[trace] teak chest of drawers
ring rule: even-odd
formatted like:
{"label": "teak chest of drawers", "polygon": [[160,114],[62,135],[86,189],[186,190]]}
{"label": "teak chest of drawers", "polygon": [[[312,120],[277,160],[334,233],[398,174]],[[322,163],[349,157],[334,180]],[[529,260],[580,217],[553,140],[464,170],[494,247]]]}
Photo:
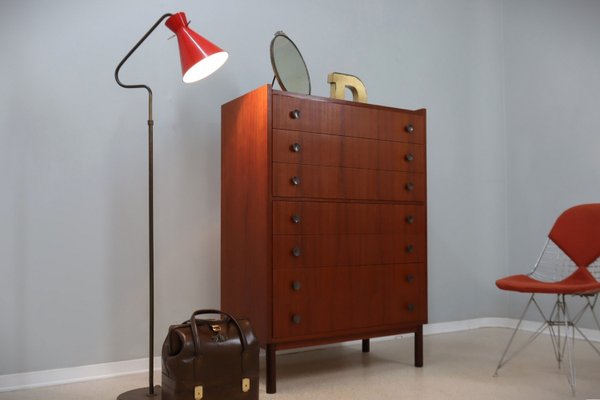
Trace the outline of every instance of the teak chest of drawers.
{"label": "teak chest of drawers", "polygon": [[221,269],[221,309],[237,316],[249,318],[256,334],[267,355],[267,393],[276,391],[275,350],[349,340],[363,339],[363,351],[369,350],[369,337],[415,332],[415,366],[422,366],[422,327],[427,321],[427,272],[425,110],[410,111],[277,91],[266,85],[222,106]]}

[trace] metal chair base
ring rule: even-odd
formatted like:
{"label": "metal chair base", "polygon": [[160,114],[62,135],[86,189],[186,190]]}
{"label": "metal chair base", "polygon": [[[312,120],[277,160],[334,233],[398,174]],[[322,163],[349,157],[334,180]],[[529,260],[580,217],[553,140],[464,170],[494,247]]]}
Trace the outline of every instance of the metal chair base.
{"label": "metal chair base", "polygon": [[[573,395],[575,395],[576,386],[575,373],[575,369],[572,358],[575,341],[575,329],[600,356],[600,351],[579,328],[577,324],[587,310],[589,309],[598,328],[600,331],[600,324],[595,312],[595,308],[598,298],[598,294],[592,295],[580,295],[586,299],[586,303],[578,313],[571,317],[565,298],[565,294],[558,294],[554,306],[548,318],[536,300],[534,292],[531,296],[506,346],[495,371],[494,376],[498,377],[498,371],[538,337],[548,327],[556,359],[560,370],[566,355],[569,366],[567,377]],[[531,304],[534,304],[544,321],[540,327],[530,336],[528,340],[508,356],[508,352],[512,344],[518,330]]]}

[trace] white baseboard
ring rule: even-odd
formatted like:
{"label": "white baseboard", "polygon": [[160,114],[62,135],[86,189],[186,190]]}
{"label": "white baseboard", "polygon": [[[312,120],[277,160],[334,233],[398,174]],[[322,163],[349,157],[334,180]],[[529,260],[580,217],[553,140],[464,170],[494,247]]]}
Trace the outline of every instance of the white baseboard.
{"label": "white baseboard", "polygon": [[[138,359],[125,361],[97,364],[66,368],[37,371],[5,375],[0,375],[0,393],[10,391],[78,382],[146,372],[148,371],[148,358]],[[155,357],[155,370],[160,370],[161,362],[161,357]]]}
{"label": "white baseboard", "polygon": [[[82,366],[5,375],[0,375],[0,392],[4,392],[92,380],[137,373],[148,372],[148,358],[140,359]],[[481,328],[512,328],[516,326],[517,320],[508,318],[478,318],[469,320],[435,323],[424,326],[424,335],[448,333],[463,331]],[[581,330],[591,341],[600,342],[600,331],[588,329]],[[540,326],[540,322],[522,321],[521,330],[528,331],[535,331]],[[161,362],[160,357],[155,357],[155,370],[160,370]],[[375,340],[390,340],[408,335],[398,335]],[[575,335],[581,339],[580,334]]]}
{"label": "white baseboard", "polygon": [[[447,333],[482,328],[507,328],[514,329],[519,320],[508,318],[480,318],[461,321],[456,321],[444,323],[438,323],[424,326],[424,334],[430,334]],[[524,331],[533,332],[537,331],[541,326],[542,322],[530,321],[525,320],[521,323],[520,330]],[[581,332],[590,340],[596,342],[600,342],[600,331],[592,329],[580,328]],[[575,331],[575,339],[584,339],[582,335],[577,331]],[[542,334],[549,334],[547,328]]]}

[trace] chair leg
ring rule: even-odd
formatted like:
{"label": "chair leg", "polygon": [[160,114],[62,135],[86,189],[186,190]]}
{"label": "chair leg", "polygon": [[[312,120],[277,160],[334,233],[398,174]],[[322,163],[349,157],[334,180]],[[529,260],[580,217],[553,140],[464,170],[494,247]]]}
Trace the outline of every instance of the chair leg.
{"label": "chair leg", "polygon": [[494,376],[498,376],[499,369],[503,366],[515,356],[521,350],[519,350],[509,357],[507,359],[506,357],[513,341],[524,318],[530,306],[534,300],[534,294],[532,294],[527,304],[524,309],[520,318],[517,324],[514,329],[512,334],[504,350],[494,373]]}
{"label": "chair leg", "polygon": [[552,343],[559,369],[561,368],[566,348],[566,341],[562,340],[561,326],[567,326],[565,322],[561,321],[564,314],[564,302],[561,301],[561,295],[558,295],[547,322]]}
{"label": "chair leg", "polygon": [[[576,384],[575,377],[575,368],[573,363],[572,356],[574,349],[574,334],[576,327],[574,321],[570,316],[564,294],[558,294],[549,319],[545,319],[548,326],[553,346],[559,369],[562,367],[562,363],[565,359],[565,354],[569,369],[567,373],[567,378],[573,395],[575,395]],[[578,318],[582,317],[579,312]]]}
{"label": "chair leg", "polygon": [[[563,313],[563,317],[565,329],[565,343],[567,358],[569,365],[569,374],[567,375],[568,381],[571,387],[572,395],[575,395],[576,386],[575,373],[575,368],[573,363],[572,356],[574,350],[575,340],[574,336],[575,330],[575,326],[572,321],[570,317],[567,305],[565,301],[565,297],[566,296],[562,295]],[[571,332],[571,336],[569,339],[569,329]]]}
{"label": "chair leg", "polygon": [[595,309],[596,304],[599,296],[599,294],[597,294],[594,296],[594,300],[592,303],[589,298],[589,297],[586,298],[588,303],[590,307],[593,318],[594,319],[599,330],[600,330],[600,323],[596,314]]}
{"label": "chair leg", "polygon": [[[576,387],[576,380],[575,367],[573,363],[572,356],[574,351],[575,339],[575,329],[580,334],[593,349],[597,353],[600,355],[600,351],[596,345],[589,340],[589,339],[577,325],[587,309],[589,309],[598,328],[600,331],[600,323],[596,314],[595,309],[598,299],[598,294],[593,296],[593,300],[590,300],[590,296],[585,296],[586,300],[586,304],[581,309],[581,310],[571,318],[564,294],[559,301],[562,302],[563,322],[566,330],[565,335],[565,344],[569,368],[568,380],[571,387],[572,394],[575,395]],[[569,339],[569,329],[571,336]]]}
{"label": "chair leg", "polygon": [[596,304],[598,299],[598,294],[593,296],[593,300],[590,300],[590,296],[585,296],[586,300],[586,304],[582,308],[573,318],[573,326],[577,331],[592,348],[600,356],[600,350],[583,332],[577,325],[579,321],[584,314],[587,309],[589,309],[595,322],[597,326],[598,330],[600,330],[600,323],[596,314],[595,309]]}

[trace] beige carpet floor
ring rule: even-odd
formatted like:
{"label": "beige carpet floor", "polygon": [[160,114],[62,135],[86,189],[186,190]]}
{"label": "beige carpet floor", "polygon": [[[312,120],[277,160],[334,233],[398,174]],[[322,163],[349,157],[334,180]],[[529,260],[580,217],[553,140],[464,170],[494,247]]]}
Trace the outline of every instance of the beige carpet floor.
{"label": "beige carpet floor", "polygon": [[[343,345],[302,352],[281,354],[277,357],[278,369],[277,394],[265,394],[264,364],[261,364],[262,372],[260,394],[261,399],[295,400],[370,399],[376,400],[397,399],[449,400],[456,399],[508,399],[513,400],[600,399],[600,358],[586,342],[576,341],[574,358],[577,380],[577,393],[572,397],[564,368],[558,370],[549,337],[544,334],[522,353],[500,370],[499,377],[493,377],[496,363],[511,333],[508,329],[485,328],[455,333],[425,336],[424,368],[413,368],[413,339],[409,336],[399,339],[372,342],[370,354],[362,354],[359,344]],[[146,374],[137,374],[113,378],[34,389],[0,393],[0,400],[56,400],[60,399],[95,400],[115,399],[118,393],[146,385]],[[156,374],[156,381],[160,383],[160,374]]]}

